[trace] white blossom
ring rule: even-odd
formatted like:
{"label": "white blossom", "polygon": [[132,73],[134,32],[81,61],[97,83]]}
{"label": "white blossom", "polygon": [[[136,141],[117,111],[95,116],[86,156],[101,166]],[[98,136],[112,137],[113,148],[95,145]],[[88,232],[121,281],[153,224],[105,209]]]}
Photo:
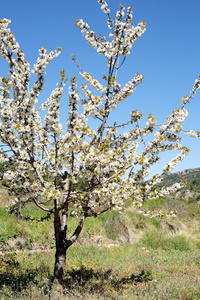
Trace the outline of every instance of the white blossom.
{"label": "white blossom", "polygon": [[[176,184],[171,187],[152,192],[152,187],[161,182],[165,176],[175,168],[190,151],[181,144],[181,133],[195,137],[199,137],[199,132],[191,130],[184,131],[183,124],[188,114],[185,106],[193,97],[200,86],[200,77],[196,80],[190,95],[182,98],[182,107],[174,110],[164,123],[158,125],[155,116],[150,113],[147,117],[146,127],[142,128],[141,124],[142,114],[136,110],[130,110],[130,119],[121,124],[111,123],[110,115],[117,106],[131,96],[135,89],[143,80],[143,76],[138,72],[123,88],[117,81],[117,72],[120,65],[130,53],[133,45],[146,29],[145,21],[141,21],[134,27],[133,22],[132,8],[125,9],[122,5],[113,21],[110,16],[110,11],[107,4],[104,0],[98,0],[102,11],[107,14],[107,22],[110,33],[107,39],[91,30],[89,25],[80,18],[76,23],[87,42],[100,54],[105,56],[109,72],[103,76],[104,84],[90,74],[82,70],[74,58],[75,62],[81,71],[81,79],[93,88],[89,90],[85,84],[81,85],[80,91],[75,77],[72,77],[68,95],[68,117],[64,126],[60,120],[60,104],[65,95],[64,88],[66,82],[64,72],[61,72],[61,79],[46,101],[40,104],[40,95],[44,88],[44,78],[48,64],[61,53],[61,48],[48,53],[44,46],[39,49],[39,56],[32,71],[13,34],[8,27],[10,21],[6,19],[0,20],[0,55],[8,64],[8,78],[0,77],[0,136],[2,147],[0,154],[1,160],[11,165],[15,171],[5,170],[3,179],[10,182],[9,188],[16,196],[23,194],[27,201],[31,199],[39,206],[48,204],[50,213],[55,213],[55,206],[60,212],[70,204],[74,211],[74,215],[78,215],[79,211],[87,210],[87,216],[97,214],[98,210],[104,209],[121,210],[127,199],[132,199],[134,205],[142,209],[143,201],[150,197],[157,197],[176,190],[182,187],[182,183]],[[149,181],[150,168],[159,161],[160,152],[175,150],[179,153],[165,165],[160,175],[154,175]],[[162,215],[162,211],[152,214],[147,210],[146,215],[155,216]],[[31,74],[37,77],[31,87]],[[91,116],[95,121],[94,126],[91,121]],[[83,186],[79,183],[84,180]],[[173,216],[173,211],[168,213]]]}

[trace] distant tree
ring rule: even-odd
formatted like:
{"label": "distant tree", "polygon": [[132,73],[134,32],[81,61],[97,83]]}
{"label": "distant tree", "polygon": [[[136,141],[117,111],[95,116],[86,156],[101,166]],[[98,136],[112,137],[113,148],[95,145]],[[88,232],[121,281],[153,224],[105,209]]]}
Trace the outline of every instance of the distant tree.
{"label": "distant tree", "polygon": [[[38,98],[44,87],[45,68],[52,60],[60,54],[61,48],[53,52],[48,53],[44,47],[40,48],[39,57],[32,73],[28,63],[13,34],[8,27],[10,21],[6,19],[0,20],[0,55],[8,64],[8,78],[0,77],[0,136],[1,144],[0,160],[17,167],[15,171],[7,170],[4,174],[4,178],[9,184],[9,189],[15,198],[16,203],[21,201],[25,204],[31,201],[39,208],[46,212],[48,217],[52,215],[53,219],[56,248],[53,287],[59,289],[62,285],[66,260],[66,251],[77,239],[80,234],[87,217],[95,217],[109,210],[122,210],[126,199],[133,199],[133,205],[140,207],[145,199],[159,196],[180,188],[183,184],[178,182],[171,187],[151,190],[158,183],[188,154],[189,149],[179,143],[179,136],[183,130],[181,125],[187,116],[188,112],[185,107],[200,87],[200,78],[196,80],[190,95],[182,98],[181,108],[175,109],[162,125],[158,125],[154,116],[149,114],[145,129],[140,126],[142,114],[136,110],[130,111],[130,119],[122,124],[109,124],[109,116],[121,102],[125,100],[143,80],[143,76],[138,73],[123,87],[117,82],[117,75],[136,40],[145,32],[145,22],[141,21],[135,28],[132,23],[132,7],[128,7],[125,15],[125,9],[121,4],[115,20],[111,20],[109,8],[104,0],[98,0],[102,10],[107,16],[108,27],[111,31],[109,36],[110,42],[100,35],[96,36],[87,23],[82,20],[77,20],[76,24],[80,29],[86,40],[99,54],[103,54],[107,58],[108,73],[102,77],[106,80],[104,85],[88,73],[81,69],[76,58],[72,56],[74,61],[80,69],[82,78],[92,89],[91,91],[84,83],[81,87],[82,92],[77,90],[76,77],[72,76],[69,94],[69,110],[66,130],[63,134],[63,127],[59,120],[60,103],[66,81],[65,70],[60,71],[60,81],[47,100],[38,108]],[[150,167],[159,161],[159,151],[174,150],[181,152],[165,166],[160,175],[154,175],[150,180],[146,180]],[[74,214],[77,218],[77,226],[74,232],[70,234],[67,226],[69,218]],[[37,78],[32,88],[28,87],[31,73],[35,74]],[[93,117],[99,124],[97,130],[92,129],[92,122],[87,121]],[[9,211],[23,215],[15,204]],[[199,137],[199,133],[191,130],[185,133]],[[165,212],[148,212],[148,215],[161,215]],[[79,111],[78,103],[83,105],[83,113]],[[139,143],[143,148],[141,152],[137,151]],[[47,111],[43,119],[41,109]],[[69,215],[69,206],[72,211]],[[147,135],[148,141],[144,142]],[[152,139],[148,139],[153,134]]]}

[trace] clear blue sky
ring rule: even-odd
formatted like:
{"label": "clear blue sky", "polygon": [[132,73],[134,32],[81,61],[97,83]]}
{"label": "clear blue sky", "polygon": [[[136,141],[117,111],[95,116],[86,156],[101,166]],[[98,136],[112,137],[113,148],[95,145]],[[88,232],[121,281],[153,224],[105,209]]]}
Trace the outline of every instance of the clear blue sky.
{"label": "clear blue sky", "polygon": [[[115,113],[115,118],[120,124],[120,120],[127,120],[131,110],[138,109],[146,117],[149,113],[153,114],[159,122],[164,121],[171,113],[174,108],[180,107],[181,98],[189,93],[200,71],[200,37],[199,26],[200,0],[126,0],[122,1],[114,0],[107,0],[113,19],[120,4],[134,7],[134,25],[144,19],[147,24],[147,30],[141,38],[134,45],[119,76],[122,85],[131,79],[136,72],[141,72],[145,78],[144,82],[137,89],[127,101],[123,103]],[[86,43],[79,30],[74,24],[77,18],[81,18],[90,25],[92,30],[97,34],[108,36],[108,32],[105,14],[101,12],[100,7],[97,0],[75,0],[71,1],[63,0],[37,0],[33,1],[17,0],[10,0],[1,2],[0,18],[6,18],[11,19],[11,29],[25,54],[26,59],[33,65],[38,57],[38,49],[44,45],[49,52],[61,46],[63,50],[62,54],[47,67],[46,88],[42,95],[42,99],[48,97],[51,91],[55,86],[59,77],[59,70],[64,68],[67,72],[67,76],[78,75],[78,70],[71,61],[70,54],[75,54],[84,70],[91,73],[94,77],[100,80],[106,71],[106,58],[100,55]],[[175,171],[190,168],[200,167],[200,139],[195,139],[191,137],[185,137],[182,143],[191,149],[189,156],[185,158],[184,162],[176,167]],[[187,106],[189,116],[185,125],[185,129],[200,130],[200,90],[191,104]],[[5,63],[0,59],[0,76],[5,76]],[[63,115],[66,106],[63,106]]]}

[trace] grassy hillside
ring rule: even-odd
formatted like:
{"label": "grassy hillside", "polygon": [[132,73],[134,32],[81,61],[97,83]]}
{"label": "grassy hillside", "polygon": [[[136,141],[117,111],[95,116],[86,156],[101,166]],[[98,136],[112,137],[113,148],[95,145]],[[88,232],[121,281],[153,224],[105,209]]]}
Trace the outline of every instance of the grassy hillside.
{"label": "grassy hillside", "polygon": [[[88,218],[82,233],[77,243],[68,250],[67,257],[67,262],[65,282],[66,288],[62,299],[78,299],[148,299],[200,299],[200,258],[199,254],[200,244],[200,207],[198,197],[199,185],[199,181],[200,169],[176,174],[178,180],[187,175],[188,186],[182,191],[168,198],[162,198],[155,200],[148,200],[143,207],[147,209],[172,209],[177,211],[177,218],[149,218],[144,216],[127,204],[127,210],[121,214],[117,212],[109,212],[95,219]],[[53,235],[53,225],[51,219],[42,223],[32,222],[27,222],[7,214],[5,206],[10,201],[5,189],[0,188],[0,195],[1,202],[0,211],[0,299],[49,299],[49,291],[52,279],[55,247]],[[26,213],[31,213],[33,217],[39,213],[41,217],[43,213],[30,203]],[[72,218],[68,228],[72,232],[78,219]],[[185,197],[186,191],[190,191],[190,197]],[[173,182],[172,174],[168,178],[169,182]]]}
{"label": "grassy hillside", "polygon": [[186,170],[174,173],[172,173],[166,176],[162,184],[162,185],[167,186],[168,186],[176,182],[180,182],[182,180],[187,180],[187,184],[186,188],[192,189],[190,188],[197,188],[200,192],[200,168],[196,168],[194,169],[186,169]]}

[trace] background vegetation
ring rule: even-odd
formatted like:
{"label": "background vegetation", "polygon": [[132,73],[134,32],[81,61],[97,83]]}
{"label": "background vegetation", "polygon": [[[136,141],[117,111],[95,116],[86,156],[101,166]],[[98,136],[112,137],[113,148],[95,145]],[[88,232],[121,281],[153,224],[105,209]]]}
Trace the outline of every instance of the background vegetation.
{"label": "background vegetation", "polygon": [[[186,178],[189,182],[185,188],[168,198],[162,198],[155,200],[148,200],[143,207],[147,209],[172,209],[177,211],[177,217],[159,219],[146,217],[134,210],[131,206],[131,200],[127,204],[127,209],[124,213],[114,212],[108,212],[95,219],[88,218],[82,233],[76,245],[68,251],[63,299],[164,299],[200,299],[200,253],[200,169],[193,169],[173,174],[167,178],[166,184]],[[0,299],[49,299],[49,292],[52,280],[55,244],[53,238],[53,228],[50,220],[39,222],[26,222],[12,215],[7,214],[5,205],[11,201],[4,186],[0,186],[0,197],[1,201],[0,214]],[[31,214],[33,218],[39,214],[44,217],[44,212],[38,210],[30,203],[25,212]],[[77,222],[76,218],[72,218],[69,229],[71,233]]]}

